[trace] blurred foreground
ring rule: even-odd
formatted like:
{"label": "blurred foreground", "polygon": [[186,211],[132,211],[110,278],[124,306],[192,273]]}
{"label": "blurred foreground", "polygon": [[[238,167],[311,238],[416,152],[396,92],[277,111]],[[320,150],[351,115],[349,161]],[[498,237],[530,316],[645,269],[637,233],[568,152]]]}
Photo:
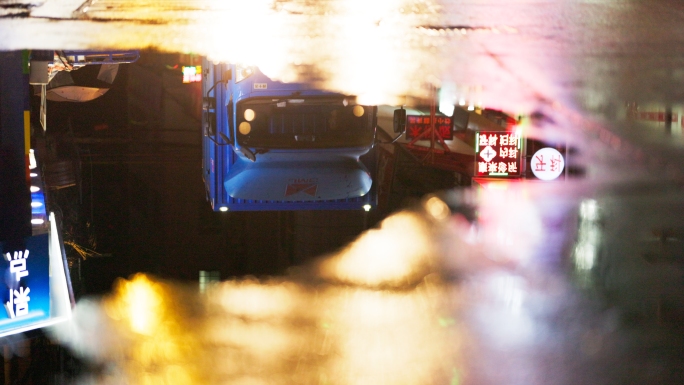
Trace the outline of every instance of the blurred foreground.
{"label": "blurred foreground", "polygon": [[[625,187],[620,191],[583,184],[501,184],[480,190],[455,191],[440,197],[427,197],[417,210],[395,214],[342,250],[307,266],[293,268],[287,276],[261,280],[248,278],[222,282],[199,294],[198,289],[139,275],[118,283],[113,294],[101,301],[81,300],[71,323],[53,331],[56,337],[93,365],[94,371],[81,383],[114,384],[291,384],[552,384],[681,383],[683,363],[678,353],[683,345],[679,330],[682,318],[681,267],[676,260],[653,262],[641,258],[680,245],[670,229],[670,239],[649,232],[656,226],[675,228],[679,219],[670,213],[679,205],[676,187],[661,186],[649,199],[634,194],[638,186]],[[472,215],[477,207],[479,222],[471,223]],[[663,262],[670,273],[662,274]],[[651,213],[643,211],[646,201]]]}

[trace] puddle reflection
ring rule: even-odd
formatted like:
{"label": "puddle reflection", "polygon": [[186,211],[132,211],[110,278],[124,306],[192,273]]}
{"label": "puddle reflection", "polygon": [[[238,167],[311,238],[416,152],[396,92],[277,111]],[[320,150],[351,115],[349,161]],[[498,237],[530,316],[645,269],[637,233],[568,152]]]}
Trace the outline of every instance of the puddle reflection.
{"label": "puddle reflection", "polygon": [[[342,252],[310,267],[315,273],[261,281],[255,279],[233,280],[214,285],[200,295],[195,289],[157,280],[140,274],[117,284],[113,293],[99,304],[88,302],[79,304],[72,323],[55,330],[57,338],[87,358],[106,364],[107,370],[98,380],[102,383],[157,384],[204,383],[311,383],[344,384],[367,383],[386,384],[447,383],[465,372],[458,351],[462,333],[455,306],[447,294],[448,287],[428,261],[435,262],[435,233],[426,229],[436,224],[414,213],[404,213],[388,219],[380,229],[368,232]],[[411,242],[397,242],[409,231]]]}

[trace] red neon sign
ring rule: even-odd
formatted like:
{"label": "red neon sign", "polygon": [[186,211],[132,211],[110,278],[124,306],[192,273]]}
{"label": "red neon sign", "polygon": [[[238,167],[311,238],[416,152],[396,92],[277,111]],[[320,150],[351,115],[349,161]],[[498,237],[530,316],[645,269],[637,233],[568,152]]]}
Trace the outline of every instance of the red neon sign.
{"label": "red neon sign", "polygon": [[521,156],[520,152],[521,148],[521,140],[516,133],[502,132],[478,132],[476,139],[476,145],[475,176],[480,177],[520,177]]}
{"label": "red neon sign", "polygon": [[[430,116],[411,115],[407,116],[406,139],[411,140],[422,135],[425,136],[421,139],[428,140],[431,138],[428,134],[431,127],[431,120]],[[453,135],[451,121],[450,117],[437,116],[435,119],[435,132],[444,140],[453,140]]]}

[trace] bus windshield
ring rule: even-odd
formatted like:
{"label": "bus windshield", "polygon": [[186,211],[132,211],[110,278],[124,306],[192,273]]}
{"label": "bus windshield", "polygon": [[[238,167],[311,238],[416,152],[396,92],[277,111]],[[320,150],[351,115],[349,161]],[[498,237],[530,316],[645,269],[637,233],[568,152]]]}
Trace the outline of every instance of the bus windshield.
{"label": "bus windshield", "polygon": [[373,144],[375,129],[375,107],[352,104],[342,97],[332,97],[298,98],[292,97],[277,99],[273,98],[249,100],[238,103],[237,114],[237,131],[238,143],[244,146],[274,149],[367,147]]}

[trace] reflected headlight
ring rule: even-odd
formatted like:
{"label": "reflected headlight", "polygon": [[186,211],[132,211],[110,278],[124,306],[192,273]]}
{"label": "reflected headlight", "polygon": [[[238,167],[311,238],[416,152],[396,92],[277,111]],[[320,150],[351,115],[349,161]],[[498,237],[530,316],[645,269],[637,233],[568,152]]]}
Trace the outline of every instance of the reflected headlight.
{"label": "reflected headlight", "polygon": [[252,75],[255,71],[254,67],[240,64],[236,65],[236,83],[237,83],[247,78]]}
{"label": "reflected headlight", "polygon": [[246,122],[241,122],[238,128],[239,132],[243,135],[248,135],[251,131],[251,127],[250,123]]}

